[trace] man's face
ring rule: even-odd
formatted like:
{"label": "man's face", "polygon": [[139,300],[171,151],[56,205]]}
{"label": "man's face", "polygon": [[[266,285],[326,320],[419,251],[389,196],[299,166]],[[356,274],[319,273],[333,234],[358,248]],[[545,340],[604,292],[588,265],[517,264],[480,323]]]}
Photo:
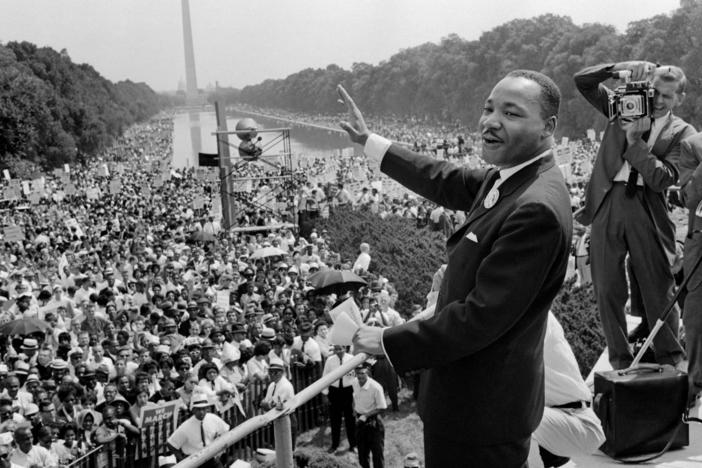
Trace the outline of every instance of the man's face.
{"label": "man's face", "polygon": [[193,414],[196,418],[197,419],[201,421],[205,416],[207,412],[207,408],[203,408],[197,407],[192,409]]}
{"label": "man's face", "polygon": [[9,405],[2,405],[4,406],[0,406],[0,421],[4,422],[5,421],[12,419],[12,412],[13,414],[12,407]]}
{"label": "man's face", "polygon": [[20,387],[19,381],[16,377],[12,377],[8,379],[6,384],[8,393],[10,397],[14,399],[16,397]]}
{"label": "man's face", "polygon": [[502,167],[511,167],[534,157],[548,148],[547,141],[555,129],[555,117],[545,121],[541,115],[540,95],[541,90],[538,84],[531,80],[521,77],[505,77],[495,86],[486,101],[479,122],[479,130],[483,138],[482,159],[489,163]]}
{"label": "man's face", "polygon": [[679,82],[675,81],[666,82],[657,77],[653,80],[652,84],[655,89],[653,118],[660,118],[682,103],[683,96],[677,92],[679,84]]}
{"label": "man's face", "polygon": [[367,368],[356,369],[356,376],[360,385],[362,386],[366,383],[368,379],[368,374],[369,372]]}

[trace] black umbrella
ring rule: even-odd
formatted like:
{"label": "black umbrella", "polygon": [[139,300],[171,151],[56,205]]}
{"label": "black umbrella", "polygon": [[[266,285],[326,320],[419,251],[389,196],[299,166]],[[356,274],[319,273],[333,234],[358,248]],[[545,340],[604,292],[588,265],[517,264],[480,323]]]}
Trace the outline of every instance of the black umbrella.
{"label": "black umbrella", "polygon": [[31,318],[19,319],[13,320],[0,326],[0,333],[1,333],[7,336],[22,335],[29,335],[38,332],[44,332],[51,327],[50,324],[42,320]]}
{"label": "black umbrella", "polygon": [[349,270],[340,270],[330,269],[316,272],[310,276],[308,280],[310,284],[314,289],[315,294],[330,294],[334,293],[339,295],[351,290],[357,290],[367,284],[364,279]]}

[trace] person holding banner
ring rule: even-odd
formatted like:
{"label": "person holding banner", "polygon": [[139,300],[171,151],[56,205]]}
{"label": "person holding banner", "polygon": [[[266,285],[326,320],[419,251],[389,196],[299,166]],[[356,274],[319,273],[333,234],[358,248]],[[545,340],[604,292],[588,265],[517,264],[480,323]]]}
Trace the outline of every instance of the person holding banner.
{"label": "person holding banner", "polygon": [[349,121],[341,124],[353,142],[363,145],[367,157],[381,159],[380,170],[425,198],[453,210],[469,211],[468,220],[447,240],[448,262],[433,318],[388,328],[361,326],[353,339],[355,350],[387,357],[398,373],[423,369],[417,406],[423,422],[426,468],[454,466],[473,467],[527,467],[531,434],[543,416],[544,400],[543,340],[548,311],[565,278],[572,235],[572,220],[568,191],[552,151],[561,91],[549,77],[530,70],[513,71],[496,84],[486,101],[479,124],[483,145],[482,158],[498,168],[474,170],[413,152],[367,130],[362,114],[342,86],[337,89],[349,112]]}

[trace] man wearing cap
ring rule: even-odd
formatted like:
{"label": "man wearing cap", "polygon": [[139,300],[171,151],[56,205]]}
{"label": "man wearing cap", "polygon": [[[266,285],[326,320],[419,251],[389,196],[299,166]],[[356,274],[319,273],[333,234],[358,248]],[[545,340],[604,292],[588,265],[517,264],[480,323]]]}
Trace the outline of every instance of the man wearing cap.
{"label": "man wearing cap", "polygon": [[37,352],[39,348],[39,345],[37,340],[33,338],[25,338],[20,348],[22,353],[27,356],[27,363],[32,366],[36,365],[37,359]]}
{"label": "man wearing cap", "polygon": [[[186,457],[198,452],[222,435],[229,431],[230,426],[218,416],[209,412],[210,404],[204,395],[194,398],[191,402],[191,410],[193,415],[180,425],[167,440],[167,444],[170,450],[176,457],[180,461]],[[212,468],[221,468],[223,464],[216,458],[212,458],[201,466]]]}
{"label": "man wearing cap", "polygon": [[[356,446],[355,419],[353,409],[353,386],[354,377],[353,372],[349,372],[326,388],[321,392],[328,398],[331,432],[331,446],[328,452],[333,452],[337,450],[340,442],[341,426],[342,416],[345,422],[346,433],[349,444],[349,450],[353,451]],[[344,361],[350,360],[353,356],[347,353],[345,347],[340,345],[334,345],[333,348],[334,353],[325,361],[323,375],[327,375],[342,365]]]}
{"label": "man wearing cap", "polygon": [[[295,393],[293,385],[285,376],[285,364],[280,358],[272,358],[269,365],[268,372],[271,381],[267,389],[265,397],[261,402],[261,408],[266,411],[274,408],[283,409],[285,403],[294,397]],[[291,414],[292,446],[295,447],[296,439],[296,419],[294,414]]]}
{"label": "man wearing cap", "polygon": [[370,377],[370,367],[369,363],[364,363],[356,369],[356,378],[352,382],[354,409],[356,416],[356,440],[358,448],[359,465],[363,468],[370,468],[370,457],[373,462],[373,468],[384,468],[384,427],[381,416],[387,407],[383,387]]}

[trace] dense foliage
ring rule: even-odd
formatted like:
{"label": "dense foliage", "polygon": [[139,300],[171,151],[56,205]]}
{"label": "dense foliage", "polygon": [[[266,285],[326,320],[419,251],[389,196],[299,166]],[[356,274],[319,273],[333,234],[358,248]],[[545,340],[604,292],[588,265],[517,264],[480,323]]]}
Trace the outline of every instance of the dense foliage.
{"label": "dense foliage", "polygon": [[359,253],[359,245],[363,242],[369,243],[371,257],[370,272],[388,278],[398,290],[399,298],[396,308],[401,313],[408,313],[412,304],[426,305],[426,295],[431,287],[433,274],[445,260],[445,250],[443,238],[437,233],[426,229],[418,230],[412,220],[398,217],[389,217],[382,219],[368,210],[339,209],[327,219],[318,219],[317,230],[327,229],[332,250],[340,253],[342,259],[353,263]]}
{"label": "dense foliage", "polygon": [[155,114],[161,106],[161,99],[147,84],[128,81],[113,83],[104,78],[88,64],[74,64],[65,51],[59,52],[47,47],[39,47],[27,42],[10,42],[0,46],[0,161],[0,166],[7,167],[9,160],[26,160],[47,167],[68,163],[93,155],[107,146],[131,124],[144,120]]}
{"label": "dense foliage", "polygon": [[[561,89],[563,97],[559,127],[562,135],[583,137],[587,128],[601,128],[604,121],[575,90],[572,75],[584,67],[604,62],[643,59],[682,66],[690,77],[702,77],[702,5],[691,3],[673,13],[630,23],[624,34],[618,34],[614,27],[601,24],[575,25],[569,17],[549,15],[511,21],[483,34],[478,40],[468,41],[452,33],[438,44],[429,43],[402,51],[376,66],[364,63],[354,63],[350,71],[331,64],[325,69],[306,69],[280,80],[267,80],[257,85],[245,87],[240,94],[240,101],[259,106],[283,108],[308,113],[339,113],[335,90],[337,84],[342,83],[349,89],[362,110],[372,114],[459,121],[473,129],[492,86],[507,72],[519,68],[539,69],[553,78]],[[697,86],[692,86],[679,115],[699,127],[702,122],[702,94]]]}
{"label": "dense foliage", "polygon": [[552,306],[552,311],[559,320],[564,329],[565,335],[573,350],[579,365],[582,375],[586,377],[600,356],[606,345],[604,336],[602,331],[596,302],[592,285],[581,287],[576,287],[573,280],[568,280],[562,287]]}

